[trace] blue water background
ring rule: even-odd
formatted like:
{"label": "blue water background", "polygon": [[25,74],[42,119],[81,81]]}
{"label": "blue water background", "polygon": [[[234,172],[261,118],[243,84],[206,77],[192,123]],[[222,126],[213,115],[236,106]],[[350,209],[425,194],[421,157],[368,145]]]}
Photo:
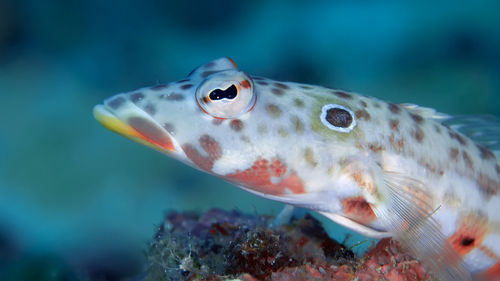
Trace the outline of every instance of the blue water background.
{"label": "blue water background", "polygon": [[[4,1],[0,2],[0,271],[6,279],[24,276],[22,269],[48,276],[72,275],[77,267],[89,276],[111,276],[107,280],[139,272],[144,258],[143,250],[167,210],[204,210],[215,207],[270,214],[278,213],[282,205],[256,197],[215,178],[189,168],[150,149],[134,143],[104,129],[92,118],[91,107],[110,95],[150,85],[181,79],[197,65],[222,56],[232,57],[242,70],[252,74],[281,80],[303,82],[350,90],[396,102],[411,102],[452,114],[500,114],[500,1],[233,1],[112,1],[84,0],[68,1]],[[327,226],[334,237],[343,240],[347,231],[328,222]],[[366,239],[355,234],[347,242],[352,245]]]}

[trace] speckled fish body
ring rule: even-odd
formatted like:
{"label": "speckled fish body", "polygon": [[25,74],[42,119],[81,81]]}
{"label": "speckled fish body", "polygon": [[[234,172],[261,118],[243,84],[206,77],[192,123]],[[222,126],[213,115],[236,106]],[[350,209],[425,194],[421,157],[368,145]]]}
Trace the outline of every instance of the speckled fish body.
{"label": "speckled fish body", "polygon": [[476,278],[495,279],[500,275],[500,165],[495,153],[442,122],[451,118],[429,109],[410,105],[392,104],[370,97],[322,87],[288,82],[279,82],[249,75],[238,70],[232,59],[222,58],[196,68],[186,79],[113,96],[94,108],[94,115],[105,127],[134,140],[154,148],[191,166],[224,179],[248,191],[270,199],[319,212],[337,223],[371,237],[392,236],[410,249],[415,256],[428,261],[429,266],[444,280]]}

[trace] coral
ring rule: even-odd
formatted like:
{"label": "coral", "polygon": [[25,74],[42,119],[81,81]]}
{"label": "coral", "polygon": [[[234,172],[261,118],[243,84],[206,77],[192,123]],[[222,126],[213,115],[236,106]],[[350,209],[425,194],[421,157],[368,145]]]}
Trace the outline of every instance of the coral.
{"label": "coral", "polygon": [[227,280],[243,280],[247,281],[264,280],[269,281],[300,280],[395,280],[432,280],[421,264],[403,251],[397,242],[389,239],[382,240],[361,258],[357,258],[351,250],[329,237],[319,222],[309,214],[299,219],[293,219],[290,223],[274,228],[269,228],[271,217],[246,215],[236,211],[227,211],[212,209],[201,215],[190,212],[181,213],[175,212],[168,213],[164,222],[159,228],[149,247],[147,271],[144,281],[183,280],[204,280],[208,281]]}

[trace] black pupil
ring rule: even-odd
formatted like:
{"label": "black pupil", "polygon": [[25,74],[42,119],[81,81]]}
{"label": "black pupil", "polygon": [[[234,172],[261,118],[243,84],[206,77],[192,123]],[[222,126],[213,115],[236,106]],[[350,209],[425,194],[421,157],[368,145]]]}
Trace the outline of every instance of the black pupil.
{"label": "black pupil", "polygon": [[225,98],[228,99],[234,99],[237,95],[237,89],[235,85],[231,85],[230,87],[225,90],[220,89],[216,89],[212,91],[209,95],[209,98],[212,100],[220,100]]}

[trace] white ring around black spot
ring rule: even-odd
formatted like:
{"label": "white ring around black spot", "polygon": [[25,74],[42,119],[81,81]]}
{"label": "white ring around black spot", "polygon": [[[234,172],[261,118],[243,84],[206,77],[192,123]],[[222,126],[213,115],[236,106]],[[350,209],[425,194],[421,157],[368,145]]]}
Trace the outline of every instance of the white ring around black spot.
{"label": "white ring around black spot", "polygon": [[[327,104],[322,107],[321,115],[320,113],[320,119],[323,125],[325,125],[328,129],[344,133],[348,133],[352,131],[355,127],[357,123],[356,122],[356,117],[354,113],[349,109],[343,106],[336,104]],[[351,115],[352,119],[352,120],[351,124],[347,127],[338,127],[333,125],[326,120],[328,111],[329,110],[334,108],[338,108],[346,111]]]}

